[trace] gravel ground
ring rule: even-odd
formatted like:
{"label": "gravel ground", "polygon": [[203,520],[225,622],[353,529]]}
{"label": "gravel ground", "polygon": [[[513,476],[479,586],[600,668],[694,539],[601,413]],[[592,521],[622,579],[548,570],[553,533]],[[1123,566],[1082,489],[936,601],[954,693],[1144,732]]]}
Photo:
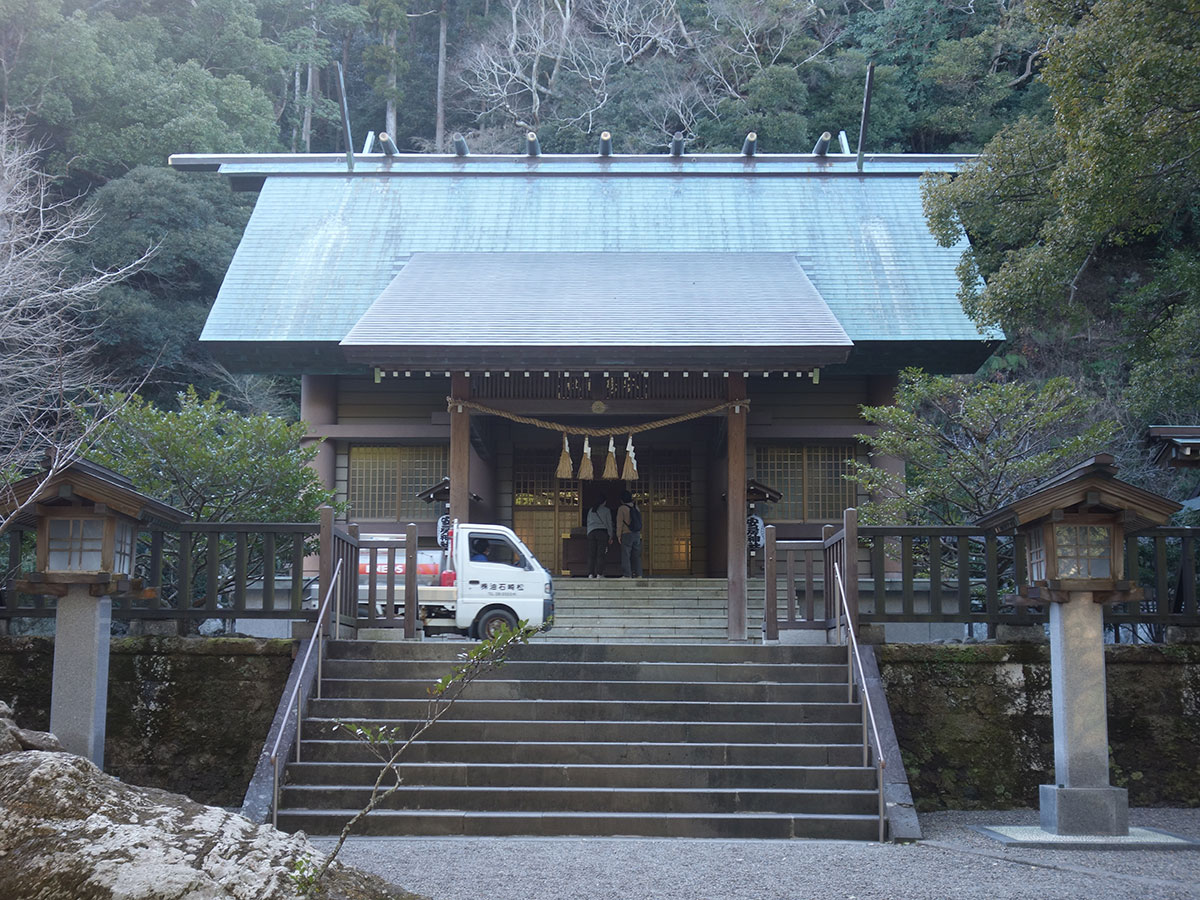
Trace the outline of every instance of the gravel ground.
{"label": "gravel ground", "polygon": [[[748,841],[618,838],[353,838],[344,849],[341,859],[434,900],[816,900],[1101,900],[1200,900],[1200,851],[1125,850],[1111,851],[1014,849],[967,829],[968,825],[1014,825],[1038,823],[1036,810],[992,812],[946,812],[921,816],[925,840],[908,846],[832,841]],[[1200,809],[1131,809],[1131,823],[1200,839]],[[317,838],[314,843],[328,851],[334,842]]]}

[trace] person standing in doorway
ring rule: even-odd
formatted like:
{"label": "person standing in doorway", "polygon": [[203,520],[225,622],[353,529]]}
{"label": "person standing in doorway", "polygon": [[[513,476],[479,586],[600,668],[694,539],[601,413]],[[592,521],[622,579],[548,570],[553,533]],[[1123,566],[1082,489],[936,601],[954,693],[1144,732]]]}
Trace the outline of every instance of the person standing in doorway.
{"label": "person standing in doorway", "polygon": [[617,513],[617,537],[621,546],[622,577],[642,577],[642,515],[630,492],[627,490],[622,493],[622,502]]}
{"label": "person standing in doorway", "polygon": [[614,541],[614,529],[611,511],[602,497],[587,513],[586,528],[588,543],[588,579],[602,577],[608,548]]}

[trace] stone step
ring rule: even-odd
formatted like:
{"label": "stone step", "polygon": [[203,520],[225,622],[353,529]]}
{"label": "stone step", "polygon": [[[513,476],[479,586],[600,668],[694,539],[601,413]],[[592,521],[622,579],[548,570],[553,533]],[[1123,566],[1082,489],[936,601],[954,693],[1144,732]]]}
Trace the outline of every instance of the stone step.
{"label": "stone step", "polygon": [[[879,804],[876,790],[730,789],[588,787],[480,786],[433,786],[404,784],[379,805],[378,809],[540,812],[584,812],[611,813],[656,812],[667,814],[721,814],[779,812],[798,814],[869,815]],[[336,785],[285,785],[283,802],[288,808],[320,809],[367,806],[371,796],[371,786]]]}
{"label": "stone step", "polygon": [[[531,720],[507,719],[475,720],[450,718],[437,722],[426,733],[428,739],[446,741],[471,740],[500,742],[516,740],[597,743],[630,743],[647,742],[712,743],[719,742],[808,744],[812,743],[861,744],[862,732],[860,723],[720,722],[649,721]],[[386,726],[399,728],[403,734],[410,734],[419,721],[349,716],[342,710],[330,717],[308,716],[302,724],[302,739],[329,738],[338,721],[373,727]]]}
{"label": "stone step", "polygon": [[[650,681],[572,681],[567,689],[559,681],[510,679],[475,680],[463,695],[472,700],[503,701],[531,700],[552,702],[563,698],[565,693],[578,701],[661,702],[753,703],[836,703],[848,701],[847,685],[837,683],[693,682]],[[330,677],[323,682],[322,697],[326,699],[343,698],[424,700],[428,698],[431,679],[342,678]]]}
{"label": "stone step", "polygon": [[[551,631],[578,635],[572,640],[541,639],[514,649],[508,661],[474,682],[449,712],[406,749],[398,767],[402,788],[363,822],[362,834],[626,835],[746,838],[828,838],[870,840],[878,837],[876,771],[863,756],[862,706],[848,701],[846,649],[832,646],[759,645],[725,640],[724,609],[707,610],[696,597],[682,613],[661,598],[652,609],[631,607],[645,599],[631,595],[629,610],[617,614],[597,605],[578,613],[593,624]],[[401,742],[425,721],[429,686],[452,669],[474,644],[437,639],[418,642],[331,641],[320,699],[311,699],[301,727],[301,759],[288,767],[279,824],[314,834],[336,833],[366,802],[381,765],[372,747],[353,737],[348,727],[389,728]],[[713,619],[711,644],[699,636],[654,641],[652,632],[704,620]],[[590,644],[581,634],[620,631]],[[630,636],[631,624],[643,634]]]}
{"label": "stone step", "polygon": [[[615,602],[610,598],[555,598],[555,617],[565,614],[576,616],[643,616],[652,618],[664,616],[700,616],[727,619],[727,607],[724,601],[707,601],[696,598],[648,598],[636,601]],[[748,616],[762,617],[762,607],[748,607]]]}
{"label": "stone step", "polygon": [[[781,769],[790,766],[860,767],[862,760],[862,743],[764,744],[756,743],[604,742],[564,741],[552,742],[516,739],[507,741],[460,740],[449,741],[423,738],[406,749],[403,758],[407,763],[569,765],[699,766],[768,767]],[[304,765],[334,762],[347,764],[368,763],[378,771],[379,761],[368,747],[361,742],[327,731],[313,740],[306,739],[303,749]]]}
{"label": "stone step", "polygon": [[[633,682],[752,684],[840,684],[844,690],[846,682],[845,651],[841,650],[842,662],[784,663],[664,662],[593,662],[573,664],[562,660],[536,660],[514,659],[481,675],[471,690],[491,681],[540,682]],[[325,679],[366,679],[384,681],[408,679],[429,685],[440,679],[458,660],[449,654],[445,659],[329,659],[324,664]]]}
{"label": "stone step", "polygon": [[668,625],[639,627],[622,625],[616,626],[606,626],[602,625],[573,627],[568,624],[555,628],[539,639],[546,642],[567,641],[575,638],[592,640],[609,638],[635,640],[640,637],[643,642],[649,640],[661,640],[665,642],[724,642],[728,640],[726,625],[722,623],[708,627],[697,624],[673,626]]}
{"label": "stone step", "polygon": [[[743,642],[712,645],[684,643],[652,643],[612,646],[588,644],[532,644],[513,648],[506,667],[525,661],[583,663],[605,662],[624,663],[712,663],[745,664],[773,663],[779,664],[826,663],[845,666],[846,647],[830,645],[748,645]],[[413,641],[342,641],[330,641],[327,657],[331,659],[417,659],[457,662],[459,654],[468,652],[477,645],[473,642],[441,640]]]}
{"label": "stone step", "polygon": [[591,588],[571,586],[565,587],[555,585],[555,600],[581,604],[589,603],[608,602],[624,605],[640,602],[650,603],[675,601],[705,606],[714,605],[727,606],[727,594],[723,587],[720,591],[708,591],[691,588],[659,588],[651,586],[641,586],[624,589],[612,589],[601,585]]}
{"label": "stone step", "polygon": [[[486,762],[465,764],[449,760],[434,762],[403,762],[396,767],[405,785],[478,787],[643,788],[827,790],[875,791],[875,769],[850,766],[699,765],[637,764],[612,765]],[[370,786],[375,782],[381,767],[379,762],[312,762],[290,765],[289,771],[296,785]]]}
{"label": "stone step", "polygon": [[[751,723],[860,723],[862,714],[858,704],[832,702],[816,703],[750,702],[585,700],[572,697],[569,689],[562,699],[504,700],[459,699],[447,713],[444,720],[516,720],[528,722],[579,720],[600,723],[616,722]],[[309,700],[309,712],[314,717],[366,720],[391,720],[414,719],[425,715],[427,699],[325,698]]]}
{"label": "stone step", "polygon": [[[649,638],[643,633],[619,636],[593,634],[584,629],[562,633],[556,637],[554,631],[531,639],[537,643],[553,643],[566,642],[578,644],[584,643],[620,645],[625,644],[642,644]],[[729,639],[723,632],[719,637],[715,634],[690,639],[692,643],[699,645],[724,643]],[[760,643],[760,638],[755,634],[747,639],[747,643],[752,644]],[[678,636],[672,635],[663,640],[679,641]]]}
{"label": "stone step", "polygon": [[[404,835],[543,836],[554,835],[671,837],[745,839],[789,839],[796,838],[869,841],[877,839],[879,818],[875,815],[779,814],[774,813],[713,815],[650,813],[600,813],[592,811],[520,812],[467,812],[460,810],[378,810],[361,820],[358,833],[366,835]],[[312,835],[336,835],[357,808],[318,810],[281,810],[278,826],[289,831],[303,830]]]}

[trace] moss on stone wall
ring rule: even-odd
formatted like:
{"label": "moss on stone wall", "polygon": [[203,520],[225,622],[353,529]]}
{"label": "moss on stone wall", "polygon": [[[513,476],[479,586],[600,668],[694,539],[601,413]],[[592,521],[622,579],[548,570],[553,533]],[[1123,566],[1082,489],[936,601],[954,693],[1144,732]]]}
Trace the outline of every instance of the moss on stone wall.
{"label": "moss on stone wall", "polygon": [[[884,645],[877,648],[881,674],[918,809],[1036,807],[1038,785],[1053,782],[1053,734],[1048,646],[1027,644],[988,645]],[[1110,746],[1112,751],[1111,783],[1128,788],[1132,805],[1200,805],[1200,773],[1195,748],[1200,745],[1200,645],[1106,647]]]}
{"label": "moss on stone wall", "polygon": [[[292,641],[239,638],[188,638],[145,636],[113,639],[111,646],[105,758],[107,772],[131,783],[181,792],[201,802],[225,806],[240,806],[292,664]],[[44,731],[49,728],[54,639],[50,637],[0,638],[0,699],[12,702],[19,724]]]}

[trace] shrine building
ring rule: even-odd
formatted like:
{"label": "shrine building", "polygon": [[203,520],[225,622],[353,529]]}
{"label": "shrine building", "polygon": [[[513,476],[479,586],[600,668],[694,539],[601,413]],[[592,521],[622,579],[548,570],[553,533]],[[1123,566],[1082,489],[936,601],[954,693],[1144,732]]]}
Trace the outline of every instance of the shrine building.
{"label": "shrine building", "polygon": [[[642,505],[646,575],[744,577],[748,480],[775,492],[755,509],[786,538],[813,537],[861,499],[845,476],[848,460],[863,456],[861,405],[889,403],[901,369],[912,365],[937,373],[972,373],[990,353],[998,335],[979,332],[959,307],[956,267],[964,246],[940,248],[926,226],[919,193],[922,172],[954,170],[963,157],[874,155],[859,170],[852,155],[522,155],[286,155],[178,155],[170,163],[182,171],[219,171],[238,190],[258,191],[257,203],[200,338],[231,371],[301,376],[301,412],[312,438],[324,438],[317,469],[365,532],[395,532],[412,521],[431,542],[446,493],[452,517],[510,525],[553,574],[579,574],[586,507],[629,488]],[[580,479],[584,436],[589,432],[593,477]]]}

